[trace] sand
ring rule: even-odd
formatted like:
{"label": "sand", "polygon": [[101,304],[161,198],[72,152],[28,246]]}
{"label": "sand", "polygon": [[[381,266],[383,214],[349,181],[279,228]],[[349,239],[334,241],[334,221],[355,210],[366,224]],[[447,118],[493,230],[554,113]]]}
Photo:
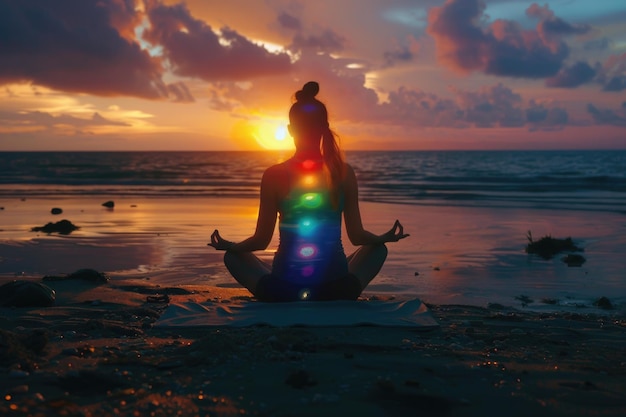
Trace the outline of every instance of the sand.
{"label": "sand", "polygon": [[[273,416],[626,416],[626,320],[621,249],[626,238],[623,214],[598,215],[454,207],[418,207],[363,203],[365,222],[380,233],[398,217],[412,236],[392,247],[386,265],[363,297],[420,297],[441,325],[435,330],[359,326],[341,327],[158,328],[153,325],[169,304],[150,297],[167,293],[170,303],[185,300],[248,300],[251,295],[233,283],[221,263],[221,254],[206,247],[207,237],[216,226],[229,238],[245,237],[254,226],[256,210],[249,200],[157,199],[117,200],[114,211],[101,207],[97,196],[84,198],[0,200],[0,284],[14,279],[40,281],[44,275],[66,274],[81,268],[92,268],[111,275],[110,283],[98,285],[77,280],[46,282],[58,292],[55,307],[0,307],[0,416],[223,416],[246,415]],[[536,237],[545,234],[584,240],[586,263],[582,268],[569,268],[558,259],[541,261],[522,253],[528,228]],[[82,227],[67,237],[31,232],[29,228],[65,218]],[[615,308],[607,311],[592,304],[601,296],[608,296]],[[50,207],[63,207],[63,216],[51,216]],[[260,254],[270,260],[271,250]]]}
{"label": "sand", "polygon": [[574,313],[534,313],[496,306],[489,308],[453,305],[429,305],[441,327],[427,331],[412,328],[350,327],[157,328],[153,325],[168,303],[148,301],[154,294],[168,294],[169,301],[246,299],[250,295],[245,290],[214,287],[158,287],[136,280],[110,282],[100,285],[73,280],[47,283],[59,294],[55,307],[0,308],[0,366],[5,376],[0,380],[0,415],[7,416],[197,416],[224,416],[247,415],[272,416],[501,416],[623,416],[626,412],[626,351],[624,347],[626,320],[623,316]]}

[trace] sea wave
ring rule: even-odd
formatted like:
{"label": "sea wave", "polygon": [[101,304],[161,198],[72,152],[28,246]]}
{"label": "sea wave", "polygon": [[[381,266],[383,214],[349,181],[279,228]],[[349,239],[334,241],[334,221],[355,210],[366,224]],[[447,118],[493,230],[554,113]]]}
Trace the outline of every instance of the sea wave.
{"label": "sea wave", "polygon": [[[602,211],[623,211],[626,206],[626,151],[508,152],[487,151],[483,152],[364,152],[347,152],[347,160],[354,168],[359,180],[361,199],[369,201],[402,204],[431,205],[435,204],[481,206],[571,209]],[[289,155],[272,152],[0,152],[0,198],[40,196],[113,195],[118,196],[217,197],[258,198],[262,173],[267,166],[285,160]]]}

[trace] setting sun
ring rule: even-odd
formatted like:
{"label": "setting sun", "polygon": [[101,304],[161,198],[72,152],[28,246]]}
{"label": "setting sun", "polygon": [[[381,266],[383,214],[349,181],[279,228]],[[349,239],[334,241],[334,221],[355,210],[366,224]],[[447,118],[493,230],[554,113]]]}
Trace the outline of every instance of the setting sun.
{"label": "setting sun", "polygon": [[253,129],[252,135],[256,141],[263,149],[272,150],[286,150],[293,149],[294,145],[288,134],[287,128],[284,124],[276,123],[260,124]]}

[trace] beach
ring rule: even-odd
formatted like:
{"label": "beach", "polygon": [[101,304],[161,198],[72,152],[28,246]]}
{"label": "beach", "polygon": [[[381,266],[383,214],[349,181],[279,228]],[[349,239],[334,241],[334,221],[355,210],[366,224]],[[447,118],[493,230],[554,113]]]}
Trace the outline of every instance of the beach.
{"label": "beach", "polygon": [[[623,345],[626,328],[619,248],[623,243],[624,216],[616,212],[591,217],[578,212],[444,206],[423,206],[363,202],[364,223],[374,232],[383,232],[399,217],[411,237],[391,246],[386,265],[359,302],[381,302],[420,298],[438,324],[436,328],[369,326],[224,327],[164,327],[157,324],[169,305],[183,302],[254,303],[249,293],[233,282],[221,264],[222,254],[205,245],[214,227],[233,240],[246,237],[254,228],[257,207],[255,199],[73,196],[50,198],[3,198],[0,281],[19,280],[43,282],[57,292],[54,307],[2,307],[2,392],[1,415],[43,415],[100,416],[242,415],[281,416],[324,415],[403,416],[407,415],[462,416],[487,415],[584,415],[622,416],[626,411],[625,391],[626,357]],[[524,252],[528,229],[536,236],[571,237],[584,247],[585,265],[570,268],[558,257],[547,261]],[[86,267],[108,274],[108,283],[90,282],[78,279],[42,281],[43,276],[62,276]],[[31,228],[64,219],[81,228],[67,235],[32,232]],[[262,256],[271,259],[277,238]],[[611,309],[596,302],[603,297],[609,300]],[[101,206],[107,200],[115,201],[114,209]],[[60,215],[49,214],[53,207],[63,208]]]}

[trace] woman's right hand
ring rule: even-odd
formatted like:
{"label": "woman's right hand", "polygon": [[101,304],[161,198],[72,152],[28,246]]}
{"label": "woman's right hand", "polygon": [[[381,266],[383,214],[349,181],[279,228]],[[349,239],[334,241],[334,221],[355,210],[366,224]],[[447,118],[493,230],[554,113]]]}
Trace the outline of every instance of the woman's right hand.
{"label": "woman's right hand", "polygon": [[221,237],[218,230],[217,229],[212,233],[211,238],[211,242],[206,245],[214,247],[217,250],[228,250],[236,243],[228,241]]}

